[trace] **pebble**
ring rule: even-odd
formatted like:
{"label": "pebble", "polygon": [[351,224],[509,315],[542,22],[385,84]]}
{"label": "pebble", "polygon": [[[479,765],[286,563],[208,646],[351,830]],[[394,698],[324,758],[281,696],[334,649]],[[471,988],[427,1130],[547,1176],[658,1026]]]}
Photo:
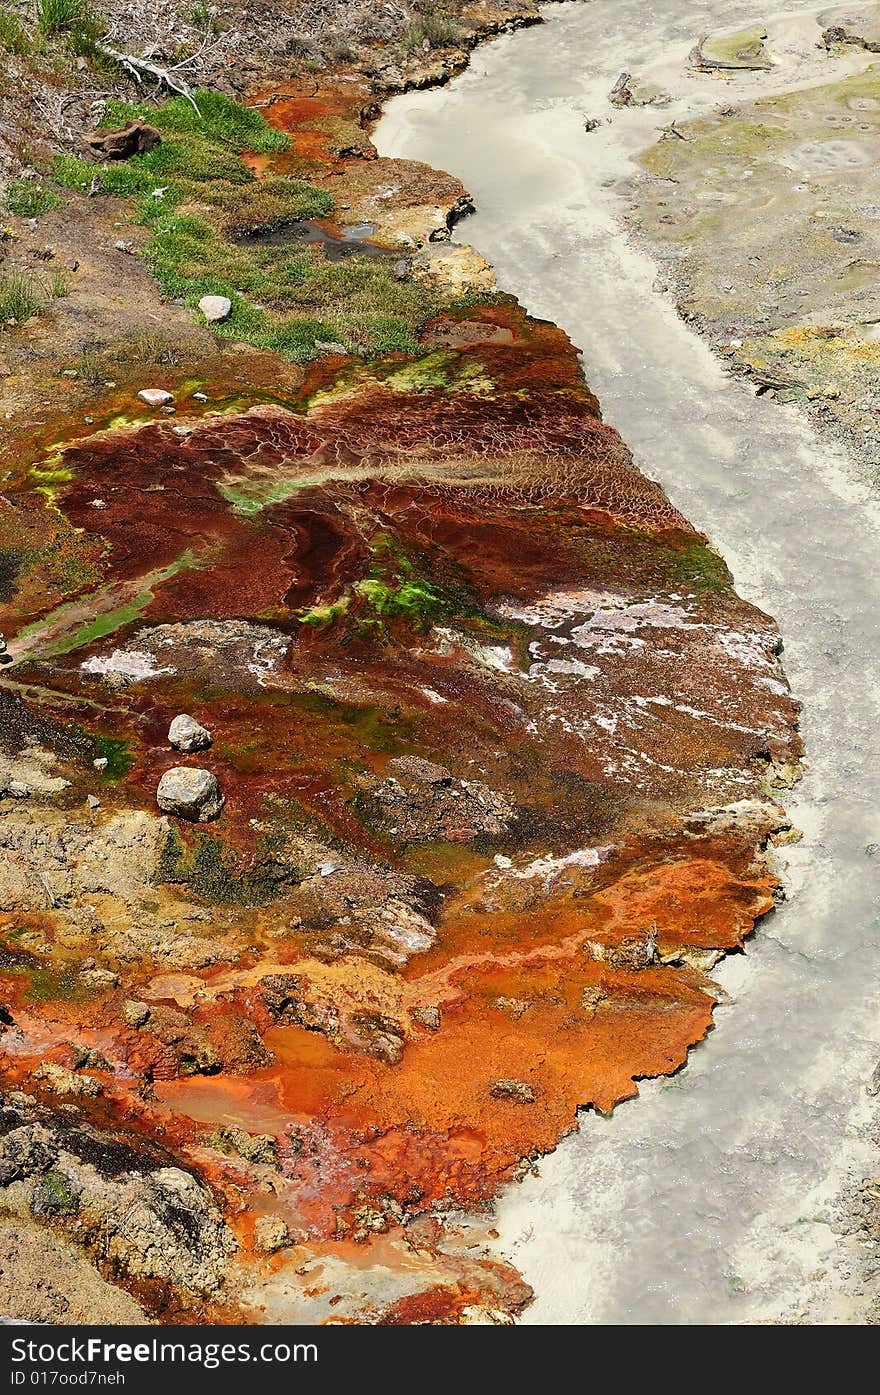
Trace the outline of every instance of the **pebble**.
{"label": "pebble", "polygon": [[164,389],[152,388],[146,388],[139,391],[137,395],[140,400],[151,406],[158,407],[173,402],[173,394]]}
{"label": "pebble", "polygon": [[198,303],[198,307],[204,317],[209,323],[220,322],[228,318],[232,309],[232,303],[228,297],[217,295],[207,295],[202,297]]}
{"label": "pebble", "polygon": [[178,714],[171,722],[168,732],[168,740],[170,745],[180,751],[189,753],[206,749],[212,745],[212,736],[209,730],[187,714]]}

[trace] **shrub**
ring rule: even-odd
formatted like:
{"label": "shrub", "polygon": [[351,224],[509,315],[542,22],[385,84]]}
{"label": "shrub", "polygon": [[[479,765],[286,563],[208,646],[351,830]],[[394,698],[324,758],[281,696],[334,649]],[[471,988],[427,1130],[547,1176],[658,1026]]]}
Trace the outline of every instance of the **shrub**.
{"label": "shrub", "polygon": [[404,46],[412,52],[423,48],[436,49],[452,46],[461,41],[461,30],[456,20],[439,7],[425,10],[414,23],[410,25],[403,38]]}

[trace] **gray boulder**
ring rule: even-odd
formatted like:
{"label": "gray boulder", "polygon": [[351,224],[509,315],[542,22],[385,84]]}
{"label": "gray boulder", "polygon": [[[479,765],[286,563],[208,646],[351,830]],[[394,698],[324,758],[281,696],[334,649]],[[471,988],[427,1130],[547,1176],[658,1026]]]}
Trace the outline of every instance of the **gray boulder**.
{"label": "gray boulder", "polygon": [[171,746],[180,751],[190,753],[210,748],[212,741],[211,732],[187,714],[179,714],[171,722],[168,733],[168,739]]}
{"label": "gray boulder", "polygon": [[185,767],[175,767],[163,773],[157,791],[157,804],[163,812],[194,822],[209,822],[218,817],[224,805],[225,801],[215,776],[207,770]]}

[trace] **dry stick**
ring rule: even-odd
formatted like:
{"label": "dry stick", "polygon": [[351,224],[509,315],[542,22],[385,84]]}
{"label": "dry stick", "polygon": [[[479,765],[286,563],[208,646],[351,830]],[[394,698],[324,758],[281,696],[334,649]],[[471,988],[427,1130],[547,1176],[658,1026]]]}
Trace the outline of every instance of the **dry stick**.
{"label": "dry stick", "polygon": [[131,73],[139,84],[142,74],[154,77],[160,85],[164,84],[169,90],[185,98],[193,107],[197,114],[201,116],[189,85],[181,76],[172,69],[164,68],[150,62],[146,59],[123,53],[101,42],[97,47],[100,52],[117,62]]}

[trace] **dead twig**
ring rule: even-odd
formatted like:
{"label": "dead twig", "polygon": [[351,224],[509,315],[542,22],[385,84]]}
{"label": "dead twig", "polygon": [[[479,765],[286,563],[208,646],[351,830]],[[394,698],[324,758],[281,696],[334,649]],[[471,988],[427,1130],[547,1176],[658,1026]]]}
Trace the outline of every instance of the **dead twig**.
{"label": "dead twig", "polygon": [[147,59],[124,53],[102,42],[97,45],[99,51],[119,64],[134,77],[135,81],[140,84],[143,76],[153,77],[158,84],[183,97],[190,103],[198,115],[201,116],[191,88],[179,72],[180,64],[173,68],[164,68],[151,62]]}

